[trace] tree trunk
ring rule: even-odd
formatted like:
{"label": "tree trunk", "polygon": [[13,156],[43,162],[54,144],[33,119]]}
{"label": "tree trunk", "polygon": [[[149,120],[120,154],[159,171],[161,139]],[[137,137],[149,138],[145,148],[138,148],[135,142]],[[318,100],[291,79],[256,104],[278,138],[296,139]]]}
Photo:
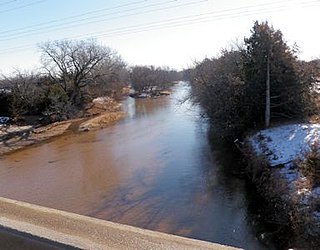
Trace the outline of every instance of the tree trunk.
{"label": "tree trunk", "polygon": [[80,105],[81,97],[81,91],[79,87],[74,87],[72,94],[70,98],[71,102],[76,105],[78,105],[76,106]]}
{"label": "tree trunk", "polygon": [[267,61],[267,68],[266,85],[266,98],[265,121],[265,126],[267,129],[270,125],[270,65],[269,56],[268,54]]}

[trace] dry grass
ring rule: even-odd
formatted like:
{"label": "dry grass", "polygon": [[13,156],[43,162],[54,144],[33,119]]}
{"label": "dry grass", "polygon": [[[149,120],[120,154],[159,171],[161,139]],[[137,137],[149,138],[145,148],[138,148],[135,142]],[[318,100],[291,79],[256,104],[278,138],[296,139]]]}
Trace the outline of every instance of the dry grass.
{"label": "dry grass", "polygon": [[[245,153],[248,159],[247,171],[258,192],[265,199],[264,210],[264,216],[268,218],[265,221],[278,225],[278,231],[292,231],[289,241],[290,244],[303,248],[308,247],[313,247],[320,244],[320,223],[314,218],[314,212],[318,210],[320,203],[319,198],[310,198],[307,203],[303,202],[306,197],[304,193],[294,192],[294,189],[299,190],[304,188],[310,190],[310,181],[306,178],[296,182],[296,189],[289,188],[289,184],[280,173],[279,168],[271,168],[264,157],[257,157],[250,148],[246,148]],[[316,150],[314,145],[312,152],[305,157],[308,159],[304,161],[303,170],[308,177],[313,180],[313,184],[318,182],[318,175],[316,170],[320,166],[319,161],[319,150]]]}
{"label": "dry grass", "polygon": [[298,159],[296,162],[298,168],[302,175],[306,177],[310,183],[311,187],[315,186],[320,185],[320,155],[319,142],[316,142],[310,145],[310,151],[305,153],[303,159]]}
{"label": "dry grass", "polygon": [[285,197],[288,197],[289,191],[288,186],[286,182],[281,176],[278,169],[272,168],[268,165],[266,158],[260,156],[256,156],[250,148],[245,149],[248,160],[247,169],[246,169],[252,181],[255,185],[260,195],[265,199],[268,204],[266,208],[271,213],[270,219],[275,221],[280,225],[287,225],[289,222],[289,218],[286,209],[287,206]]}

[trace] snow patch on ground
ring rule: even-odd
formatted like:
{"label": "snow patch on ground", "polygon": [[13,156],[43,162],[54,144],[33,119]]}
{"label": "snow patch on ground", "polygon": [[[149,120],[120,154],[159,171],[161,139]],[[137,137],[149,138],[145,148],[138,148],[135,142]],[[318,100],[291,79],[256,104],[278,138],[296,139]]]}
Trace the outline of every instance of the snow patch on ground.
{"label": "snow patch on ground", "polygon": [[267,159],[270,166],[275,166],[281,164],[286,164],[291,162],[298,157],[302,157],[302,154],[310,149],[309,145],[313,143],[320,138],[320,124],[292,124],[290,125],[285,125],[264,130],[262,130],[249,138],[249,142],[253,149],[257,155],[265,155]]}
{"label": "snow patch on ground", "polygon": [[[307,182],[307,179],[299,171],[293,163],[293,161],[299,158],[303,160],[303,155],[310,150],[310,145],[315,142],[320,140],[320,124],[292,124],[288,125],[284,125],[260,131],[253,135],[248,137],[247,141],[257,156],[262,156],[266,157],[268,163],[274,170],[279,172],[280,176],[286,181],[289,192],[287,198],[294,197],[299,197],[300,204],[304,205],[307,207],[314,201],[320,199],[320,187],[315,187],[311,188],[302,184]],[[316,220],[317,223],[320,223],[320,211],[314,211],[313,216]]]}
{"label": "snow patch on ground", "polygon": [[[288,125],[284,125],[260,131],[247,139],[248,143],[253,149],[257,156],[265,156],[270,167],[279,167],[279,172],[284,179],[288,182],[289,186],[293,185],[296,180],[305,181],[304,178],[294,166],[293,161],[299,158],[303,160],[303,155],[310,150],[310,145],[320,139],[320,124],[292,124]],[[296,192],[304,193],[303,189]]]}
{"label": "snow patch on ground", "polygon": [[94,101],[91,102],[96,103],[103,104],[108,102],[112,102],[113,100],[112,98],[108,97],[98,97],[92,100]]}

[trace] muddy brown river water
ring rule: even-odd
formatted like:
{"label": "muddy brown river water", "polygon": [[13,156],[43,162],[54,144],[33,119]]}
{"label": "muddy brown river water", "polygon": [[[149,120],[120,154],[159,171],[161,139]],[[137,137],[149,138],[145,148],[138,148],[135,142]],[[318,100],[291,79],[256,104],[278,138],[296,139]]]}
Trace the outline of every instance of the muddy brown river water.
{"label": "muddy brown river water", "polygon": [[[186,102],[179,102],[187,93],[189,89],[185,83],[180,83],[173,87],[173,92],[171,96],[154,99],[136,99],[129,98],[123,102],[123,108],[129,113],[126,118],[113,126],[97,131],[78,134],[69,134],[49,142],[22,150],[0,159],[0,196],[19,200],[117,222],[154,230],[250,249],[261,249],[265,248],[256,238],[250,222],[250,215],[247,210],[248,201],[244,180],[235,177],[224,172],[221,151],[218,147],[210,147],[207,137],[207,123],[199,118],[199,109]],[[224,155],[227,160],[232,156]]]}

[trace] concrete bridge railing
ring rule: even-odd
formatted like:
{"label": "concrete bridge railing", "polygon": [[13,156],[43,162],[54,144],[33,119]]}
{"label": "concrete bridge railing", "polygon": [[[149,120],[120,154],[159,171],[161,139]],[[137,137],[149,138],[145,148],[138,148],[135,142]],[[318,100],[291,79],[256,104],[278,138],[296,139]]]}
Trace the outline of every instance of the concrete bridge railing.
{"label": "concrete bridge railing", "polygon": [[236,249],[234,248],[208,242],[181,237],[119,224],[76,214],[30,204],[4,198],[0,198],[0,226],[15,231],[23,233],[55,243],[82,249]]}

